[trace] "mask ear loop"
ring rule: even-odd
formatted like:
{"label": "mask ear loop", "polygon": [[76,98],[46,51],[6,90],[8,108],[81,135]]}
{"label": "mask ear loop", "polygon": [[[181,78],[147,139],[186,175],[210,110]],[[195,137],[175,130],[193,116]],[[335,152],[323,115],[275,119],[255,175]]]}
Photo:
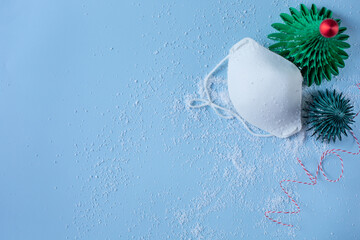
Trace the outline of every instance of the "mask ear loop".
{"label": "mask ear loop", "polygon": [[193,109],[202,108],[208,106],[209,106],[215,111],[216,115],[225,119],[233,119],[235,118],[239,120],[243,125],[246,130],[252,135],[258,137],[271,137],[274,135],[270,134],[260,134],[256,133],[252,130],[250,128],[245,120],[237,113],[229,109],[220,106],[216,104],[212,101],[208,86],[208,82],[210,78],[225,61],[227,61],[230,55],[227,55],[226,57],[219,62],[209,74],[205,77],[204,82],[204,87],[207,99],[194,99],[187,103],[188,107]]}

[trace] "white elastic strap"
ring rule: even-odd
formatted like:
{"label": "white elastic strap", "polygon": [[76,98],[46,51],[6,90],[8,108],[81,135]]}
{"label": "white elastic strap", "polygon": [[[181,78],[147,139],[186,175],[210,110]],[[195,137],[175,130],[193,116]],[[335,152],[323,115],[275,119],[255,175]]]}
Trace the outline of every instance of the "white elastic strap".
{"label": "white elastic strap", "polygon": [[245,128],[251,135],[259,137],[271,137],[274,135],[268,134],[260,134],[256,133],[252,130],[250,128],[246,122],[240,115],[233,111],[229,109],[220,106],[214,103],[211,99],[211,97],[208,86],[208,82],[210,78],[223,63],[228,60],[229,56],[228,54],[226,57],[219,62],[209,74],[205,77],[204,82],[204,87],[207,99],[195,99],[191,100],[188,104],[189,108],[200,108],[204,107],[209,106],[213,109],[218,116],[223,118],[226,119],[231,119],[235,118],[239,120],[243,125]]}

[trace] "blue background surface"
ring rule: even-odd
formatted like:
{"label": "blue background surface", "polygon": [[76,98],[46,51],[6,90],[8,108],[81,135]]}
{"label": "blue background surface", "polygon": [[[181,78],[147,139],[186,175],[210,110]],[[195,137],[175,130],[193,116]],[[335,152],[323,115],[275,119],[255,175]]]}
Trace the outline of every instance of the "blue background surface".
{"label": "blue background surface", "polygon": [[[273,31],[270,26],[272,22],[280,22],[279,14],[299,5],[300,1],[256,0],[176,1],[162,0],[154,1],[36,0],[30,1],[0,0],[0,161],[0,239],[262,239],[360,239],[360,157],[345,156],[345,176],[339,183],[333,184],[321,179],[315,187],[288,186],[302,207],[301,215],[279,218],[296,226],[292,229],[273,224],[264,217],[264,210],[294,210],[293,206],[279,189],[278,182],[286,177],[307,181],[306,176],[296,161],[296,156],[305,157],[304,162],[313,174],[322,151],[330,147],[315,141],[304,132],[290,139],[258,139],[250,137],[237,122],[219,119],[210,109],[190,110],[185,107],[186,98],[197,97],[198,85],[204,75],[221,59],[226,55],[231,46],[244,37],[252,37],[267,47],[271,42],[265,37]],[[338,78],[321,86],[324,88],[335,88],[345,92],[359,110],[359,94],[354,84],[359,82],[360,5],[357,0],[335,1],[323,0],[314,3],[331,8],[349,30],[350,58]],[[336,178],[339,172],[339,163],[333,158],[326,165],[330,177]],[[356,151],[354,141],[349,138],[334,146]],[[359,133],[359,124],[355,124],[355,133]],[[313,2],[303,1],[309,6]]]}

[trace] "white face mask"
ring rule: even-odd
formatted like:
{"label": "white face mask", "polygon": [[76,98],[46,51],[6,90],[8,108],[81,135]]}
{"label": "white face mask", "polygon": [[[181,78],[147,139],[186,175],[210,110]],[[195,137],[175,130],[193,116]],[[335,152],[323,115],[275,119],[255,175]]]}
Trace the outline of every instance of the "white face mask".
{"label": "white face mask", "polygon": [[[275,136],[281,138],[286,138],[300,131],[302,127],[301,120],[302,76],[298,68],[291,62],[265,48],[252,39],[246,37],[232,47],[228,56],[223,59],[208,75],[204,81],[205,91],[208,99],[194,99],[188,104],[192,108],[198,108],[206,106],[211,106],[219,116],[227,119],[236,118],[240,120],[248,131],[255,136],[264,137]],[[228,88],[230,99],[237,112],[224,108],[212,102],[208,87],[208,81],[212,74],[228,59]],[[247,122],[269,133],[265,135],[255,133],[249,128]],[[196,105],[196,101],[201,103]]]}

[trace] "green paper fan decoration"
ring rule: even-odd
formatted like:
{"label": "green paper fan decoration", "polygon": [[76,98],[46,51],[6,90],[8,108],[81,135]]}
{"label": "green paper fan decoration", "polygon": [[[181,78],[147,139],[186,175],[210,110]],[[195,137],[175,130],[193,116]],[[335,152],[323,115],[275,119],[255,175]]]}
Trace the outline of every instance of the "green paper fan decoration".
{"label": "green paper fan decoration", "polygon": [[[268,38],[277,42],[268,48],[291,61],[301,70],[306,85],[310,86],[314,83],[319,86],[324,78],[330,81],[333,75],[339,75],[339,69],[345,66],[344,60],[348,58],[348,54],[344,50],[351,46],[344,41],[348,39],[348,35],[342,34],[346,31],[346,27],[340,27],[341,19],[336,19],[332,20],[332,11],[323,7],[319,11],[314,3],[309,10],[304,4],[300,4],[300,11],[294,8],[290,8],[291,15],[283,13],[280,16],[285,23],[275,23],[271,26],[280,32],[269,34]],[[335,32],[335,36],[327,37],[323,36],[319,29],[323,21],[328,19],[335,23],[338,32]]]}
{"label": "green paper fan decoration", "polygon": [[353,107],[350,103],[350,100],[346,99],[342,94],[343,93],[338,94],[334,89],[333,93],[327,90],[325,92],[319,90],[316,96],[312,95],[313,101],[311,102],[306,102],[307,107],[304,109],[307,115],[304,117],[309,128],[308,130],[314,130],[312,136],[317,135],[317,139],[321,139],[323,141],[330,142],[332,139],[334,143],[338,137],[341,142],[343,133],[347,137],[347,131],[353,129],[349,126],[355,121],[353,119],[355,115],[353,111]]}

